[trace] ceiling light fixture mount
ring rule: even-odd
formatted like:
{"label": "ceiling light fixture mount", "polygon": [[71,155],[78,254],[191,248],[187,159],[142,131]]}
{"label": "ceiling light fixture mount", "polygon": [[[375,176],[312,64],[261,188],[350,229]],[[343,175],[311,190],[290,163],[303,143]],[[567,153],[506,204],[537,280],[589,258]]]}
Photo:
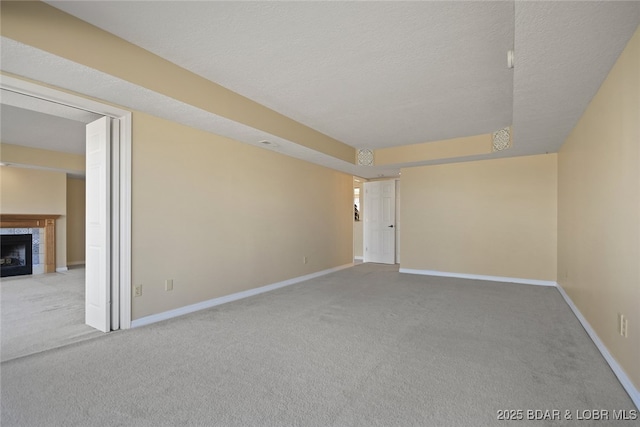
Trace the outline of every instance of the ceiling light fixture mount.
{"label": "ceiling light fixture mount", "polygon": [[259,141],[260,144],[271,147],[278,147],[278,144],[275,143],[267,140],[263,140]]}

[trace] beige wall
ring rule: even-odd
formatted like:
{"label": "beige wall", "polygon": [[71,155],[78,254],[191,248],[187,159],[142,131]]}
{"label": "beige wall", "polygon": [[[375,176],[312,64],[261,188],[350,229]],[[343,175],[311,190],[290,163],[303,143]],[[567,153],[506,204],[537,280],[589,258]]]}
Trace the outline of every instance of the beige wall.
{"label": "beige wall", "polygon": [[376,165],[396,164],[423,161],[476,155],[481,154],[488,154],[492,152],[492,133],[474,136],[457,138],[445,140],[378,149],[374,152]]}
{"label": "beige wall", "polygon": [[0,146],[0,160],[4,163],[8,163],[12,165],[26,165],[68,173],[79,175],[83,175],[85,171],[85,156],[81,154],[75,154],[14,145],[3,143]]}
{"label": "beige wall", "polygon": [[[559,152],[559,186],[558,281],[639,390],[640,388],[640,148],[640,29],[633,37],[571,134]],[[617,332],[618,312],[628,317],[628,338],[621,337]]]}
{"label": "beige wall", "polygon": [[[639,228],[638,81],[638,38],[637,34],[559,155],[559,189],[555,155],[496,160],[404,169],[402,179],[402,267],[409,268],[546,280],[558,279],[638,387],[640,383],[638,344],[639,311],[630,305],[639,300]],[[151,314],[350,262],[353,251],[352,182],[349,176],[135,112],[133,126],[133,282],[144,285],[143,297],[133,298],[133,319]],[[355,150],[98,29],[40,2],[2,2],[2,35],[137,84],[211,112],[272,133],[353,163]],[[617,311],[629,316],[630,337],[622,340],[613,332]],[[2,170],[2,212],[6,212],[5,193],[16,169]],[[164,292],[163,280],[175,279],[174,292]],[[559,265],[556,270],[556,230],[558,230]],[[300,262],[306,254],[309,264]],[[97,45],[103,54],[95,55]]]}
{"label": "beige wall", "polygon": [[[353,255],[352,237],[353,223],[353,180],[350,176],[267,150],[251,146],[140,113],[133,113],[132,206],[133,285],[143,284],[143,295],[133,299],[133,319],[350,263]],[[170,292],[164,290],[165,279],[174,279],[174,290]],[[308,256],[308,264],[303,263],[303,256]]]}
{"label": "beige wall", "polygon": [[0,212],[7,214],[54,214],[63,215],[56,222],[56,268],[63,268],[67,266],[66,261],[66,174],[59,172],[13,167],[0,167],[0,187],[1,191]]}
{"label": "beige wall", "polygon": [[85,260],[85,201],[86,197],[85,190],[85,180],[68,178],[67,181],[67,265],[84,264]]}
{"label": "beige wall", "polygon": [[364,222],[361,218],[361,220],[357,222],[354,221],[354,257],[363,258],[363,226]]}
{"label": "beige wall", "polygon": [[[351,263],[353,254],[352,177],[347,175],[143,114],[134,113],[132,151],[132,283],[143,285],[143,295],[133,299],[133,319],[236,292]],[[1,2],[0,31],[4,36],[126,80],[202,109],[265,131],[349,162],[355,162],[355,149],[292,120],[114,36],[41,2]],[[164,292],[164,279],[174,279],[174,292]],[[303,256],[308,256],[308,264],[302,264]]]}
{"label": "beige wall", "polygon": [[401,268],[551,281],[556,280],[557,155],[532,156],[402,169],[401,250]]}
{"label": "beige wall", "polygon": [[4,36],[98,70],[218,115],[266,132],[351,163],[355,163],[356,152],[354,148],[321,133],[174,64],[137,46],[39,1],[1,1],[0,6],[0,32]]}

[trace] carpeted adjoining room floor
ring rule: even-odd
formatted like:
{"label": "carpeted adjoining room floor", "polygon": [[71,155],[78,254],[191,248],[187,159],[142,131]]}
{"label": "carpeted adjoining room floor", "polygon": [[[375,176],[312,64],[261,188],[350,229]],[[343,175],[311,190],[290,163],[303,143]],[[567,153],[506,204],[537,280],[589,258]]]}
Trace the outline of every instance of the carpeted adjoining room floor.
{"label": "carpeted adjoining room floor", "polygon": [[[400,274],[396,266],[364,264],[281,289],[140,328],[108,334],[98,338],[1,363],[2,426],[498,426],[507,423],[497,419],[499,410],[571,410],[574,420],[544,421],[519,421],[516,425],[592,425],[575,419],[576,411],[599,409],[632,411],[634,405],[556,288]],[[598,425],[638,425],[628,421]]]}
{"label": "carpeted adjoining room floor", "polygon": [[104,335],[102,332],[85,325],[85,271],[84,266],[73,266],[66,272],[2,278],[0,285],[0,360],[5,361]]}

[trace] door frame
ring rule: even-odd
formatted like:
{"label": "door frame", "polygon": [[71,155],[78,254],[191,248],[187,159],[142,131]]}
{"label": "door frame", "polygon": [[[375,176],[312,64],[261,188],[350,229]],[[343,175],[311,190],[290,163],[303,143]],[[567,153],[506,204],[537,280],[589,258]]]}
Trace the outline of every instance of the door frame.
{"label": "door frame", "polygon": [[112,165],[110,171],[112,187],[112,203],[111,216],[112,230],[111,234],[112,272],[112,305],[111,310],[112,314],[119,313],[111,319],[112,330],[131,328],[131,138],[131,112],[126,110],[96,101],[71,93],[49,87],[4,74],[0,74],[0,88],[52,102],[77,108],[113,118],[117,125],[119,138],[114,138]]}
{"label": "door frame", "polygon": [[393,202],[394,206],[391,213],[393,216],[393,224],[388,227],[393,227],[393,258],[392,262],[387,264],[397,264],[398,262],[397,258],[398,254],[397,242],[398,244],[397,219],[398,210],[397,207],[397,196],[396,192],[397,186],[397,180],[393,179],[385,179],[381,180],[375,180],[367,181],[363,183],[365,211],[363,217],[364,222],[363,227],[363,262],[381,262],[386,264],[387,262],[376,260],[371,260],[371,255],[368,256],[368,247],[371,243],[371,234],[370,223],[372,212],[371,202],[369,192],[367,187],[369,187],[375,184],[390,183],[393,190]]}
{"label": "door frame", "polygon": [[395,180],[395,232],[396,236],[395,245],[395,263],[400,264],[400,245],[401,223],[401,218],[400,214],[401,206],[400,208],[401,198],[401,181],[398,177]]}

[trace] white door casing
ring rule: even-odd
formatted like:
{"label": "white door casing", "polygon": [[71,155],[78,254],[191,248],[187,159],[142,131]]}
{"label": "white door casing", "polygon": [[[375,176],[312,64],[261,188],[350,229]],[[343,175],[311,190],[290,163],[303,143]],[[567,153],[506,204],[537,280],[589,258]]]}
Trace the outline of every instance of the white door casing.
{"label": "white door casing", "polygon": [[120,213],[121,201],[119,180],[120,172],[120,162],[112,160],[120,158],[120,137],[121,131],[120,127],[121,121],[118,119],[111,119],[110,147],[111,151],[111,169],[110,173],[111,181],[110,188],[111,192],[110,197],[111,202],[110,221],[111,230],[110,231],[111,268],[110,305],[111,313],[110,318],[111,326],[111,330],[116,330],[120,329],[120,300],[121,289],[118,283],[121,277],[120,272],[120,262],[119,262],[121,246],[120,220],[121,216]]}
{"label": "white door casing", "polygon": [[395,180],[364,182],[364,205],[366,208],[364,212],[364,253],[363,251],[364,262],[369,262],[389,264],[395,264],[395,242],[396,238],[395,219]]}
{"label": "white door casing", "polygon": [[112,197],[111,225],[112,263],[112,318],[111,329],[127,329],[131,327],[131,193],[131,129],[132,117],[131,112],[120,108],[39,84],[16,77],[0,74],[0,88],[39,99],[76,108],[111,117],[114,126],[112,133],[111,183]]}
{"label": "white door casing", "polygon": [[86,242],[85,261],[86,265],[85,288],[85,320],[86,324],[104,332],[111,331],[111,244],[110,240],[111,232],[110,222],[111,216],[111,190],[110,186],[111,150],[111,119],[106,116],[86,125]]}
{"label": "white door casing", "polygon": [[400,255],[400,246],[401,224],[401,217],[400,213],[401,205],[401,188],[400,184],[401,180],[396,179],[395,182],[395,232],[396,236],[395,243],[396,247],[395,256],[395,261],[397,264],[401,264]]}

